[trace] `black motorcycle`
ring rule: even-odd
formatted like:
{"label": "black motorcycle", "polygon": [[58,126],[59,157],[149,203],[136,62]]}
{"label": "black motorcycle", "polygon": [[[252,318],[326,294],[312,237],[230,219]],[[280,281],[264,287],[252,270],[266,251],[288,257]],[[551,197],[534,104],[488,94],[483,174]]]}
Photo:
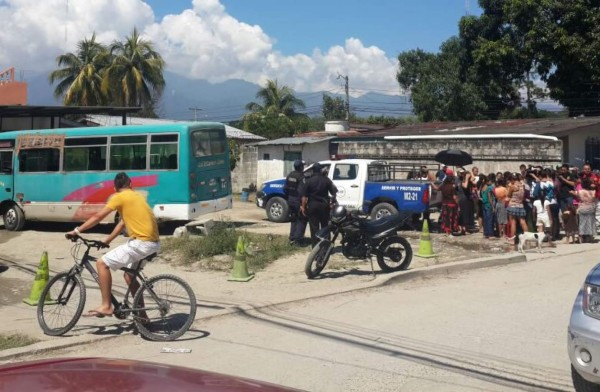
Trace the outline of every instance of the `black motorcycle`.
{"label": "black motorcycle", "polygon": [[385,272],[404,270],[408,268],[412,259],[412,248],[408,241],[397,234],[397,230],[410,218],[410,214],[404,215],[396,214],[372,221],[354,211],[350,213],[342,206],[336,206],[332,212],[330,224],[316,234],[320,241],[310,252],[305,265],[305,273],[309,279],[315,278],[324,268],[334,250],[335,242],[341,233],[341,252],[348,259],[369,259],[372,255],[376,256],[379,267]]}

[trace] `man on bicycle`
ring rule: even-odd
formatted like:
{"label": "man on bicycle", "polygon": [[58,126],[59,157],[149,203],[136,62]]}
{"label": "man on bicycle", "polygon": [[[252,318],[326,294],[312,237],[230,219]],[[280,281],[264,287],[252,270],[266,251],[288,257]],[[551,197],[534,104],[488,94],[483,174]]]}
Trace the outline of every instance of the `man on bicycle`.
{"label": "man on bicycle", "polygon": [[[126,173],[122,172],[116,175],[114,181],[115,194],[111,197],[104,208],[68,234],[70,236],[76,236],[96,225],[112,212],[117,211],[121,219],[109,236],[103,242],[108,244],[118,236],[125,226],[129,235],[129,241],[108,252],[100,259],[96,263],[102,300],[100,307],[90,311],[84,316],[91,317],[99,317],[112,316],[113,312],[111,301],[112,275],[110,270],[116,270],[136,263],[153,253],[158,252],[160,248],[158,227],[156,219],[144,196],[140,193],[132,190],[131,180]],[[131,288],[133,295],[138,290],[139,284],[132,275],[125,273],[123,278]]]}

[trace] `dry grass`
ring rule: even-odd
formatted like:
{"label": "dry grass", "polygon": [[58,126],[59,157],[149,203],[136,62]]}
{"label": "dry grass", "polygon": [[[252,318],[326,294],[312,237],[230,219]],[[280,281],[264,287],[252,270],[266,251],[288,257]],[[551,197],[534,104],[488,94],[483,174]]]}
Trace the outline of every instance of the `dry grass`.
{"label": "dry grass", "polygon": [[284,256],[297,252],[298,248],[289,246],[287,237],[265,234],[249,233],[235,228],[232,224],[225,222],[219,222],[211,230],[207,236],[191,236],[187,238],[169,238],[162,241],[161,245],[163,257],[178,265],[192,265],[202,269],[222,271],[231,269],[235,255],[236,245],[239,238],[243,236],[247,244],[246,264],[254,271],[263,269],[272,262]]}
{"label": "dry grass", "polygon": [[30,337],[25,335],[17,334],[11,335],[0,335],[0,350],[4,350],[19,347],[26,346],[38,342],[39,340]]}

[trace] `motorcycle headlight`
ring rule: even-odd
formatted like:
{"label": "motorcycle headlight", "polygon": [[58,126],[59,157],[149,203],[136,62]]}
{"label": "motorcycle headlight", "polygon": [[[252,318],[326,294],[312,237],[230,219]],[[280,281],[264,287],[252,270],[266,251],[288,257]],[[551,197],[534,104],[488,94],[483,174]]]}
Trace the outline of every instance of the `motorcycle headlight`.
{"label": "motorcycle headlight", "polygon": [[585,284],[583,288],[583,309],[585,314],[596,319],[600,319],[600,287],[595,285]]}

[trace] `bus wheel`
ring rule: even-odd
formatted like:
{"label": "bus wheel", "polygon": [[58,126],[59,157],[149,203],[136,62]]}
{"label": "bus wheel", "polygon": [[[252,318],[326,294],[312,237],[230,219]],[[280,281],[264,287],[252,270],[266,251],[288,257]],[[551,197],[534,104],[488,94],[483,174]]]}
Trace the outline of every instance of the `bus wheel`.
{"label": "bus wheel", "polygon": [[286,200],[280,197],[273,197],[267,202],[266,207],[267,216],[270,221],[279,223],[288,221],[289,217],[289,207]]}
{"label": "bus wheel", "polygon": [[23,229],[25,222],[25,217],[23,212],[20,207],[19,208],[16,204],[12,204],[4,211],[3,218],[5,229],[12,231],[19,231]]}

